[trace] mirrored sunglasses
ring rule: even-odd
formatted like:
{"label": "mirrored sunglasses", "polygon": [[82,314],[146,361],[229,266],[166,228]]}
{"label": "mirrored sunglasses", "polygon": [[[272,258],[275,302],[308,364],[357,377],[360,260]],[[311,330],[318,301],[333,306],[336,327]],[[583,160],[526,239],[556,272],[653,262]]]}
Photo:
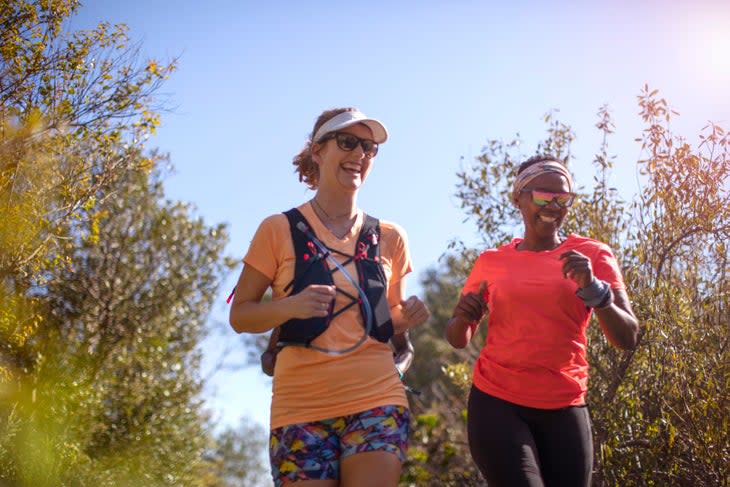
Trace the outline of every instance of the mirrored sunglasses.
{"label": "mirrored sunglasses", "polygon": [[372,140],[367,139],[363,139],[349,133],[333,132],[322,137],[319,141],[320,144],[334,138],[339,148],[344,151],[353,151],[359,144],[362,148],[364,153],[372,158],[378,153],[378,144]]}
{"label": "mirrored sunglasses", "polygon": [[523,189],[522,192],[531,193],[532,201],[538,206],[546,206],[554,201],[559,206],[563,208],[569,207],[573,204],[575,197],[575,193],[565,192],[551,192],[532,189]]}

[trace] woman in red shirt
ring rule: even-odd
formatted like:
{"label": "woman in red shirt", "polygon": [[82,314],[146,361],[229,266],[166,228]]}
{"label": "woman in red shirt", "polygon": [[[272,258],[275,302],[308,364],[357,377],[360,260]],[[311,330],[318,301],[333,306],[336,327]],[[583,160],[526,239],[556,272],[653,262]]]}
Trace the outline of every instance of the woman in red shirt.
{"label": "woman in red shirt", "polygon": [[585,403],[588,374],[586,328],[594,311],[606,338],[618,348],[633,349],[637,344],[638,323],[630,305],[618,264],[609,247],[602,242],[572,234],[565,237],[558,231],[574,199],[572,178],[566,167],[553,156],[535,156],[522,163],[513,186],[512,201],[524,216],[524,236],[498,248],[486,250],[477,259],[446,329],[446,338],[453,347],[462,348],[468,344],[485,312],[489,310],[487,340],[475,365],[468,407],[468,437],[472,456],[491,487],[541,486],[584,487],[590,484],[593,450],[589,415]]}

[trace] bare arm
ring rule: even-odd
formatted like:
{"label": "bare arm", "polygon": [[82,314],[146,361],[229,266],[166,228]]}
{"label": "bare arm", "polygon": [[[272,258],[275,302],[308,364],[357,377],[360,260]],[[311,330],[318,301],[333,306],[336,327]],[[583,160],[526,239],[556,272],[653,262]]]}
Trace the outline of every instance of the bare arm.
{"label": "bare arm", "polygon": [[263,302],[261,300],[265,292],[271,284],[271,280],[259,271],[252,267],[245,265],[236,286],[235,295],[230,311],[229,321],[235,332],[262,333],[282,324],[293,318],[308,318],[318,316],[327,316],[329,308],[335,296],[334,286],[320,285],[310,285],[301,292],[281,299]]}
{"label": "bare arm", "polygon": [[469,321],[465,321],[454,316],[448,320],[446,325],[445,336],[447,340],[454,348],[461,349],[465,348],[472,339],[472,328],[473,322]]}
{"label": "bare arm", "polygon": [[614,297],[612,304],[602,308],[595,308],[594,310],[604,334],[612,345],[625,350],[632,350],[636,347],[638,340],[638,322],[631,308],[630,301],[624,289],[612,289]]}

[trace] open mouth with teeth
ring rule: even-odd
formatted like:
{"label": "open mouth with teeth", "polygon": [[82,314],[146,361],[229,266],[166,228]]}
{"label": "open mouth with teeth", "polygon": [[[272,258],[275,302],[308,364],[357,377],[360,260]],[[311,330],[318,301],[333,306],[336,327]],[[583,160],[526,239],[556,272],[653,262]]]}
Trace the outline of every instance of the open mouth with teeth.
{"label": "open mouth with teeth", "polygon": [[353,175],[359,175],[361,172],[361,168],[360,166],[348,165],[342,165],[341,167],[344,171],[349,173]]}
{"label": "open mouth with teeth", "polygon": [[556,216],[552,216],[540,214],[538,217],[540,221],[546,223],[553,224],[557,223],[560,219]]}

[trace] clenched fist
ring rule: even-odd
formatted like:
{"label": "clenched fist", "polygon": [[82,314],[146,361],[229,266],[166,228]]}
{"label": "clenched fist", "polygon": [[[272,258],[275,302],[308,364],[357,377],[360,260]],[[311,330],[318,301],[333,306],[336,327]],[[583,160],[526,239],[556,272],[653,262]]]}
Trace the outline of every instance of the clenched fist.
{"label": "clenched fist", "polygon": [[481,320],[487,309],[487,303],[485,297],[485,293],[487,289],[487,281],[482,281],[477,292],[471,292],[461,296],[453,312],[453,316],[458,319],[465,322],[477,322]]}
{"label": "clenched fist", "polygon": [[308,286],[300,292],[288,298],[293,309],[293,317],[301,319],[316,317],[326,317],[330,312],[334,302],[336,292],[335,286],[331,285],[312,284]]}

